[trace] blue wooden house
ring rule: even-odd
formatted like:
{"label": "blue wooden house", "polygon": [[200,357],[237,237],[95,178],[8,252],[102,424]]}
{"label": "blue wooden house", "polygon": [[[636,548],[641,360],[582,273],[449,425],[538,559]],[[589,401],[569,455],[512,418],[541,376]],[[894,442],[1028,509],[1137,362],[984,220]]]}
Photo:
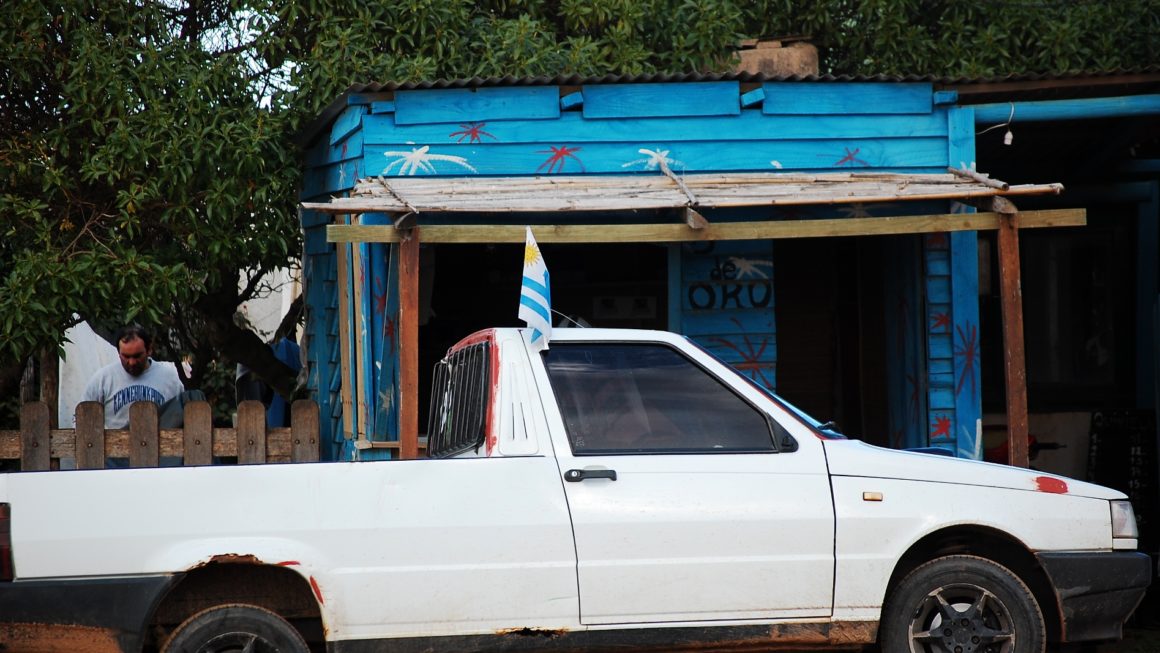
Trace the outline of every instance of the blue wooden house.
{"label": "blue wooden house", "polygon": [[[1052,184],[1009,186],[975,171],[975,110],[930,82],[768,80],[739,75],[638,78],[490,80],[354,87],[332,104],[306,133],[302,223],[305,232],[306,342],[310,379],[323,413],[324,456],[335,459],[414,456],[425,416],[426,372],[450,344],[477,328],[520,324],[516,318],[525,224],[532,226],[552,274],[552,300],[563,321],[672,330],[689,335],[762,385],[859,438],[893,447],[943,447],[958,456],[980,458],[981,400],[978,231],[998,232],[1001,277],[1018,320],[1018,228],[1084,224],[1082,209],[1023,211],[996,197],[1058,192]],[[1018,425],[1022,331],[1006,329],[1009,374],[1008,395]]]}

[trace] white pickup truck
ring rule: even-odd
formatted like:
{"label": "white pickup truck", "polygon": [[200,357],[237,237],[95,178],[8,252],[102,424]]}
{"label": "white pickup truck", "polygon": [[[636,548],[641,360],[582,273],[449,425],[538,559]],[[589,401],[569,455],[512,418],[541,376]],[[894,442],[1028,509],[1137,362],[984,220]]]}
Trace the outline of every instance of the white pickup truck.
{"label": "white pickup truck", "polygon": [[1040,653],[1048,643],[1116,639],[1151,579],[1151,560],[1137,550],[1135,515],[1121,492],[1029,470],[928,454],[881,449],[836,435],[682,337],[662,332],[580,329],[555,331],[549,351],[533,352],[518,329],[493,329],[474,334],[453,347],[436,368],[429,433],[430,460],[46,472],[0,474],[0,651],[265,652],[660,650],[781,647],[855,648],[878,641],[885,652]]}

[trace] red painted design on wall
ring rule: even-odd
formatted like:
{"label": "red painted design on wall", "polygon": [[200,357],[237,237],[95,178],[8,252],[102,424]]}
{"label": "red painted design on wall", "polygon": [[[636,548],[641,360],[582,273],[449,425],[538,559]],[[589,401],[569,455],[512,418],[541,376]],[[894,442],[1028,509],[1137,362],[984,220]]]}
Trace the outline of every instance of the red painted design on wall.
{"label": "red painted design on wall", "polygon": [[855,148],[852,150],[849,148],[844,148],[845,152],[844,156],[834,163],[834,167],[838,167],[846,165],[855,166],[869,166],[870,164],[866,161],[856,157],[860,152],[860,148]]}
{"label": "red painted design on wall", "polygon": [[931,330],[942,329],[950,330],[951,323],[950,316],[945,313],[936,313],[931,316],[932,323]]}
{"label": "red painted design on wall", "polygon": [[449,138],[453,138],[458,137],[456,143],[462,143],[466,140],[470,143],[481,143],[484,136],[498,141],[497,137],[482,129],[486,126],[486,122],[472,122],[458,125],[463,129],[449,134]]}
{"label": "red painted design on wall", "polygon": [[933,438],[950,436],[950,431],[951,421],[949,417],[941,415],[936,417],[931,436]]}
{"label": "red painted design on wall", "polygon": [[972,400],[976,399],[976,361],[978,357],[977,327],[969,322],[962,325],[957,325],[956,330],[958,337],[958,344],[954,346],[953,354],[960,370],[955,392],[956,397],[961,393],[965,385],[969,382]]}
{"label": "red painted design on wall", "polygon": [[574,153],[583,148],[579,147],[571,147],[564,145],[559,147],[551,146],[549,150],[539,150],[536,152],[545,153],[551,152],[551,156],[537,168],[537,172],[544,171],[548,173],[559,172],[563,172],[567,158],[577,162],[580,166],[581,172],[585,169],[581,161]]}
{"label": "red painted design on wall", "polygon": [[944,231],[939,233],[933,233],[926,235],[925,240],[927,247],[933,249],[945,249],[949,247],[949,241],[948,236]]}
{"label": "red painted design on wall", "polygon": [[[743,372],[756,382],[760,383],[767,388],[773,388],[773,383],[764,375],[764,369],[770,367],[772,364],[759,360],[769,346],[769,336],[763,336],[759,343],[754,343],[748,335],[742,335],[742,342],[740,346],[726,338],[720,337],[712,337],[707,339],[735,352],[741,358],[740,362],[730,363],[733,367]],[[741,322],[736,318],[729,318],[738,328],[742,328]]]}

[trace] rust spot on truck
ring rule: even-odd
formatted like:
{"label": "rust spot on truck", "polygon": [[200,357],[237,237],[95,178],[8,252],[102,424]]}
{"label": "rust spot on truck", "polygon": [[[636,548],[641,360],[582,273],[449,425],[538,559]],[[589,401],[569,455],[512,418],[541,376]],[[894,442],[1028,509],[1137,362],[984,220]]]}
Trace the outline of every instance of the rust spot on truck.
{"label": "rust spot on truck", "polygon": [[240,564],[263,564],[261,560],[256,556],[251,554],[222,554],[213,556],[207,563]]}
{"label": "rust spot on truck", "polygon": [[117,631],[88,626],[30,623],[0,624],[0,651],[7,652],[66,653],[122,653]]}
{"label": "rust spot on truck", "polygon": [[497,635],[508,637],[535,637],[551,639],[562,636],[568,631],[564,629],[549,629],[539,628],[523,627],[521,628],[515,628],[505,629],[497,631]]}

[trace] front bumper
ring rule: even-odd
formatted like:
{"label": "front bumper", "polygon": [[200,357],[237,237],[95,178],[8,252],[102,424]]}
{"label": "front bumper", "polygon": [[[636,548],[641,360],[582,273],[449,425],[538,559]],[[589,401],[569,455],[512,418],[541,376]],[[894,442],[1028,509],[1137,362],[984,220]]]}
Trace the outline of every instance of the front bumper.
{"label": "front bumper", "polygon": [[164,593],[176,579],[171,575],[143,577],[91,579],[17,581],[0,583],[0,651],[76,652],[136,653],[141,650],[144,629]]}
{"label": "front bumper", "polygon": [[1152,577],[1152,564],[1149,556],[1139,552],[1121,552],[1085,553],[1038,553],[1037,558],[1048,576],[1058,601],[1062,627],[1061,642],[1077,642],[1118,639],[1122,637],[1122,626],[1141,601]]}

